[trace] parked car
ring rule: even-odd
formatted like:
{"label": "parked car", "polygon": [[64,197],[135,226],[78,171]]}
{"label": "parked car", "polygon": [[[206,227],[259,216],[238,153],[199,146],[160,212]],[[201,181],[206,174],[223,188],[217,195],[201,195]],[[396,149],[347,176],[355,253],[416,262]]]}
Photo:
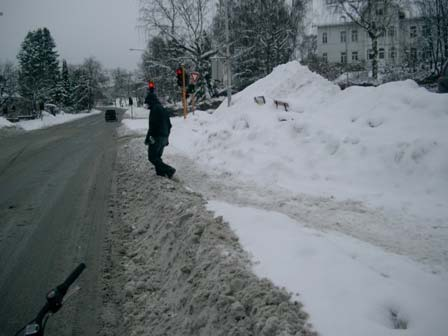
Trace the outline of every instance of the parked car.
{"label": "parked car", "polygon": [[438,92],[441,93],[448,93],[448,62],[447,60],[442,68],[442,70],[441,75],[438,80]]}
{"label": "parked car", "polygon": [[113,109],[108,109],[107,111],[106,109],[105,116],[105,121],[117,121],[117,115],[115,110]]}

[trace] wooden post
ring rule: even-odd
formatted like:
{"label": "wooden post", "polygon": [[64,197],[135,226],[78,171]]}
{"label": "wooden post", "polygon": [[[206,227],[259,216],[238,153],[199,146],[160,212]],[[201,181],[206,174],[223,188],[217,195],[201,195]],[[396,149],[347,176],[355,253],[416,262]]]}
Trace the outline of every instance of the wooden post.
{"label": "wooden post", "polygon": [[194,116],[195,108],[195,92],[193,92],[191,101],[192,103],[192,112]]}

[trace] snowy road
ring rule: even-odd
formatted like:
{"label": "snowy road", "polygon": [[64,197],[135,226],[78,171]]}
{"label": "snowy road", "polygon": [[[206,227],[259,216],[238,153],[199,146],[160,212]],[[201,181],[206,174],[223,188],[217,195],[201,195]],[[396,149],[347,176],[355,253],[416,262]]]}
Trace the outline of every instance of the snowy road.
{"label": "snowy road", "polygon": [[72,269],[80,262],[87,263],[87,269],[82,275],[79,282],[82,289],[48,324],[46,335],[71,335],[75,334],[94,335],[98,329],[98,309],[101,305],[100,277],[102,264],[103,244],[107,221],[107,200],[116,151],[116,123],[105,123],[103,114],[100,114],[46,129],[25,133],[0,139],[0,296],[0,335],[12,335],[22,326],[33,318],[45,301],[46,291],[63,281]]}

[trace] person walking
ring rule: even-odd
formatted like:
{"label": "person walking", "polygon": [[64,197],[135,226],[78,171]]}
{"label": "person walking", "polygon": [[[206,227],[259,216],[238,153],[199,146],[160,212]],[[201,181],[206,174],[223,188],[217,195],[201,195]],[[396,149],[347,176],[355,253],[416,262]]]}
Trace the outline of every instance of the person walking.
{"label": "person walking", "polygon": [[148,147],[148,160],[154,165],[157,175],[172,178],[176,170],[163,162],[162,157],[164,148],[169,144],[169,137],[172,125],[171,124],[168,111],[162,106],[155,93],[150,89],[146,97],[145,102],[150,110],[149,121],[149,128],[145,139],[145,143]]}

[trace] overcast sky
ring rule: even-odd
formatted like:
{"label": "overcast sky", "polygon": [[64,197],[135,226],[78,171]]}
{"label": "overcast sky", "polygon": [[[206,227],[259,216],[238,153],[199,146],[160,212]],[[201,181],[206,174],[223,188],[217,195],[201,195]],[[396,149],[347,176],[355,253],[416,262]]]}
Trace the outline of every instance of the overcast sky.
{"label": "overcast sky", "polygon": [[48,27],[54,39],[61,59],[65,58],[69,63],[80,64],[85,57],[93,56],[107,68],[123,67],[131,70],[136,68],[140,58],[141,52],[135,51],[129,51],[129,48],[144,48],[145,44],[143,33],[136,29],[138,14],[138,0],[0,0],[0,12],[4,12],[0,19],[0,62],[7,60],[15,62],[21,44],[28,31],[43,27]]}

